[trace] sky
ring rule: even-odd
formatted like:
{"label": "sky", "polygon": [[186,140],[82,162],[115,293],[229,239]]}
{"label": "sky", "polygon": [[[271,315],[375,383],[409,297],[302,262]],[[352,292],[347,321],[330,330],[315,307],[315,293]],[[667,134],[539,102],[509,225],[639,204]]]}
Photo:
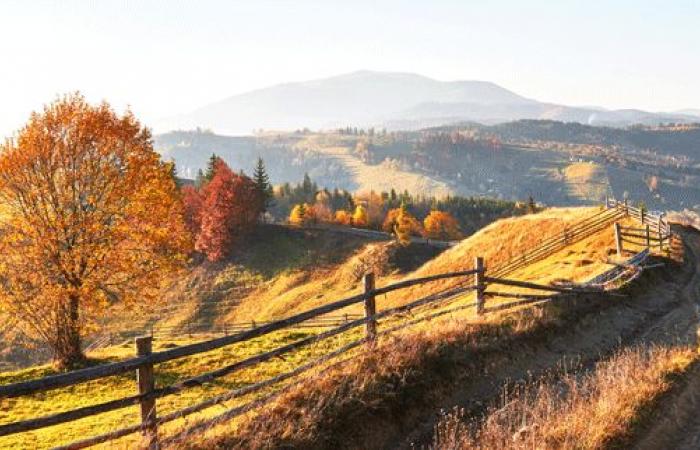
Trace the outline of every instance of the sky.
{"label": "sky", "polygon": [[700,106],[700,1],[690,0],[597,0],[381,1],[312,1],[136,0],[51,1],[1,0],[0,15],[0,136],[9,136],[26,121],[30,113],[64,93],[80,91],[91,101],[108,100],[118,111],[128,107],[145,123],[191,110],[232,95],[280,83],[321,78],[359,70],[414,72],[440,80],[488,80],[533,99],[570,105],[669,111]]}

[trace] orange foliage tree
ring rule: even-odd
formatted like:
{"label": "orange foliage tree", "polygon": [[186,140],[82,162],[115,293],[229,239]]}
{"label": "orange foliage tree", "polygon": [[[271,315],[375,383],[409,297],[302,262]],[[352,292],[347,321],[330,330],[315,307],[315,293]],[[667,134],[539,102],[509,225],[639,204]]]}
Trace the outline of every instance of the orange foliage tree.
{"label": "orange foliage tree", "polygon": [[20,330],[47,343],[53,351],[55,362],[62,368],[72,368],[85,360],[81,347],[81,339],[108,306],[116,302],[132,303],[153,301],[169,275],[183,266],[191,249],[191,238],[184,224],[181,200],[169,165],[162,162],[152,147],[151,134],[128,112],[120,117],[105,103],[95,106],[88,104],[82,96],[75,94],[63,98],[45,107],[41,114],[35,113],[15,137],[0,147],[0,201],[4,208],[0,220],[0,310],[15,320]]}
{"label": "orange foliage tree", "polygon": [[223,160],[219,159],[215,164],[212,180],[203,187],[201,193],[202,197],[200,217],[201,223],[195,246],[197,250],[205,254],[210,261],[218,261],[229,255],[234,246],[239,240],[253,229],[263,208],[263,203],[259,195],[254,181],[247,176],[235,174]]}
{"label": "orange foliage tree", "polygon": [[352,214],[349,212],[345,210],[339,210],[335,212],[334,221],[336,223],[342,225],[351,225],[352,221]]}
{"label": "orange foliage tree", "polygon": [[446,240],[461,239],[461,233],[458,222],[450,213],[441,211],[433,210],[429,214],[424,220],[424,235],[429,238],[433,239]]}
{"label": "orange foliage tree", "polygon": [[[398,219],[402,212],[403,204],[402,207],[392,209],[387,212],[382,226],[382,230],[388,233],[393,233],[398,222]],[[423,234],[423,228],[420,222],[406,210],[403,213],[404,227],[408,229],[410,234],[419,236]]]}

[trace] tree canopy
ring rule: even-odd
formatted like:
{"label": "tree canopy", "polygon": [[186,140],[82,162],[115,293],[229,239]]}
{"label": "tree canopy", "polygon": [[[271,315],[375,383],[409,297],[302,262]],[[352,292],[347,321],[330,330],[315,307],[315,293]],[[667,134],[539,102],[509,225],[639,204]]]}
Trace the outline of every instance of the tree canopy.
{"label": "tree canopy", "polygon": [[4,208],[0,221],[0,306],[3,312],[11,314],[24,332],[45,341],[53,350],[57,363],[62,366],[72,366],[82,361],[81,338],[98,316],[113,302],[152,302],[169,274],[183,266],[191,249],[191,238],[183,220],[181,199],[172,175],[172,166],[162,162],[152,147],[151,135],[129,111],[120,117],[105,103],[95,106],[88,104],[82,96],[75,94],[60,99],[45,107],[42,113],[35,113],[17,136],[0,147],[0,201]]}

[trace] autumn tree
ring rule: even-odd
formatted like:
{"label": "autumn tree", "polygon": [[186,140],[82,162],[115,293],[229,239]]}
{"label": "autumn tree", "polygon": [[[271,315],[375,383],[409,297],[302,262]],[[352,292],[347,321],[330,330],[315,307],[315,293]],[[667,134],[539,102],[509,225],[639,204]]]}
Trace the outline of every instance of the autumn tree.
{"label": "autumn tree", "polygon": [[354,212],[352,216],[352,225],[358,227],[368,227],[369,221],[367,211],[365,207],[361,205],[357,205]]}
{"label": "autumn tree", "polygon": [[304,225],[307,219],[307,211],[308,209],[306,204],[302,203],[294,206],[290,214],[289,221],[290,224],[300,226]]}
{"label": "autumn tree", "polygon": [[404,214],[403,219],[408,226],[410,234],[417,235],[421,235],[423,230],[421,223],[408,211],[406,205],[402,201],[400,207],[389,210],[386,215],[382,226],[382,230],[388,233],[393,233],[398,222],[399,215],[403,213]]}
{"label": "autumn tree", "polygon": [[349,212],[345,210],[338,210],[335,212],[334,221],[335,223],[348,226],[351,225],[352,221],[352,214]]}
{"label": "autumn tree", "polygon": [[366,216],[365,226],[379,229],[382,224],[382,220],[384,217],[384,201],[381,195],[373,191],[359,193],[356,197],[356,201],[363,204],[363,206]]}
{"label": "autumn tree", "polygon": [[194,236],[198,234],[201,228],[202,216],[201,218],[203,201],[202,195],[200,190],[193,186],[188,185],[181,188],[184,211],[184,218],[186,226],[189,232]]}
{"label": "autumn tree", "polygon": [[82,338],[97,318],[113,303],[153,302],[170,274],[182,267],[191,248],[191,240],[183,219],[182,204],[168,164],[163,163],[153,149],[151,135],[130,112],[118,117],[106,102],[95,106],[88,104],[82,96],[75,94],[63,98],[45,107],[42,113],[34,113],[26,125],[0,148],[0,202],[4,207],[0,222],[0,309],[15,319],[23,332],[47,342],[59,367],[72,369],[85,359],[81,347]]}
{"label": "autumn tree", "polygon": [[457,220],[452,215],[447,212],[432,210],[424,220],[424,235],[429,238],[443,240],[452,240],[461,238],[461,234]]}
{"label": "autumn tree", "polygon": [[399,243],[404,246],[410,244],[410,239],[411,235],[421,235],[423,231],[421,224],[408,210],[405,202],[402,202],[400,207],[392,209],[388,211],[382,226],[383,230],[394,235]]}
{"label": "autumn tree", "polygon": [[197,250],[205,254],[210,261],[218,261],[228,256],[236,243],[253,229],[258,218],[262,207],[256,191],[256,186],[253,180],[246,176],[234,173],[223,160],[219,159],[215,164],[211,181],[205,185],[202,191],[202,203],[200,215],[200,230],[197,236],[195,246]]}
{"label": "autumn tree", "polygon": [[[416,229],[417,221],[408,211],[405,203],[402,203],[398,211],[393,229],[393,232],[400,245],[407,246],[411,243],[411,234]],[[421,228],[419,224],[417,228]]]}

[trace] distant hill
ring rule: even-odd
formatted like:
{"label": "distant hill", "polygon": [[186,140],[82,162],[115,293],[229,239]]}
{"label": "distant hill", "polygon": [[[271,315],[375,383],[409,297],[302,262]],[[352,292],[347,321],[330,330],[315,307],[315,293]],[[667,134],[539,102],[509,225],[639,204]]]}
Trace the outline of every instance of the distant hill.
{"label": "distant hill", "polygon": [[175,159],[181,177],[193,179],[198,170],[204,168],[210,155],[215,153],[224,158],[232,168],[251,174],[258,155],[265,160],[271,180],[276,184],[300,182],[305,172],[320,186],[355,191],[407,191],[418,194],[442,196],[449,194],[484,196],[510,200],[525,200],[530,195],[547,205],[581,205],[599,202],[606,194],[621,198],[628,195],[638,201],[644,201],[650,209],[700,209],[700,125],[638,126],[624,128],[595,126],[546,120],[524,120],[493,125],[481,125],[470,122],[421,130],[389,133],[347,130],[328,132],[265,133],[247,137],[222,136],[203,131],[173,132],[155,136],[156,147],[166,160]]}
{"label": "distant hill", "polygon": [[656,124],[660,122],[696,122],[698,117],[690,113],[656,113],[630,109],[613,111],[594,107],[573,107],[541,102],[526,98],[488,81],[440,81],[412,73],[360,71],[338,76],[311,81],[282,84],[229,97],[191,112],[164,119],[153,124],[158,132],[180,129],[206,128],[222,134],[249,134],[255,129],[290,130],[308,128],[316,129],[350,125],[385,127],[392,129],[413,129],[468,120],[484,123],[497,123],[523,119],[546,119],[577,122],[598,125],[622,126],[632,124]]}

